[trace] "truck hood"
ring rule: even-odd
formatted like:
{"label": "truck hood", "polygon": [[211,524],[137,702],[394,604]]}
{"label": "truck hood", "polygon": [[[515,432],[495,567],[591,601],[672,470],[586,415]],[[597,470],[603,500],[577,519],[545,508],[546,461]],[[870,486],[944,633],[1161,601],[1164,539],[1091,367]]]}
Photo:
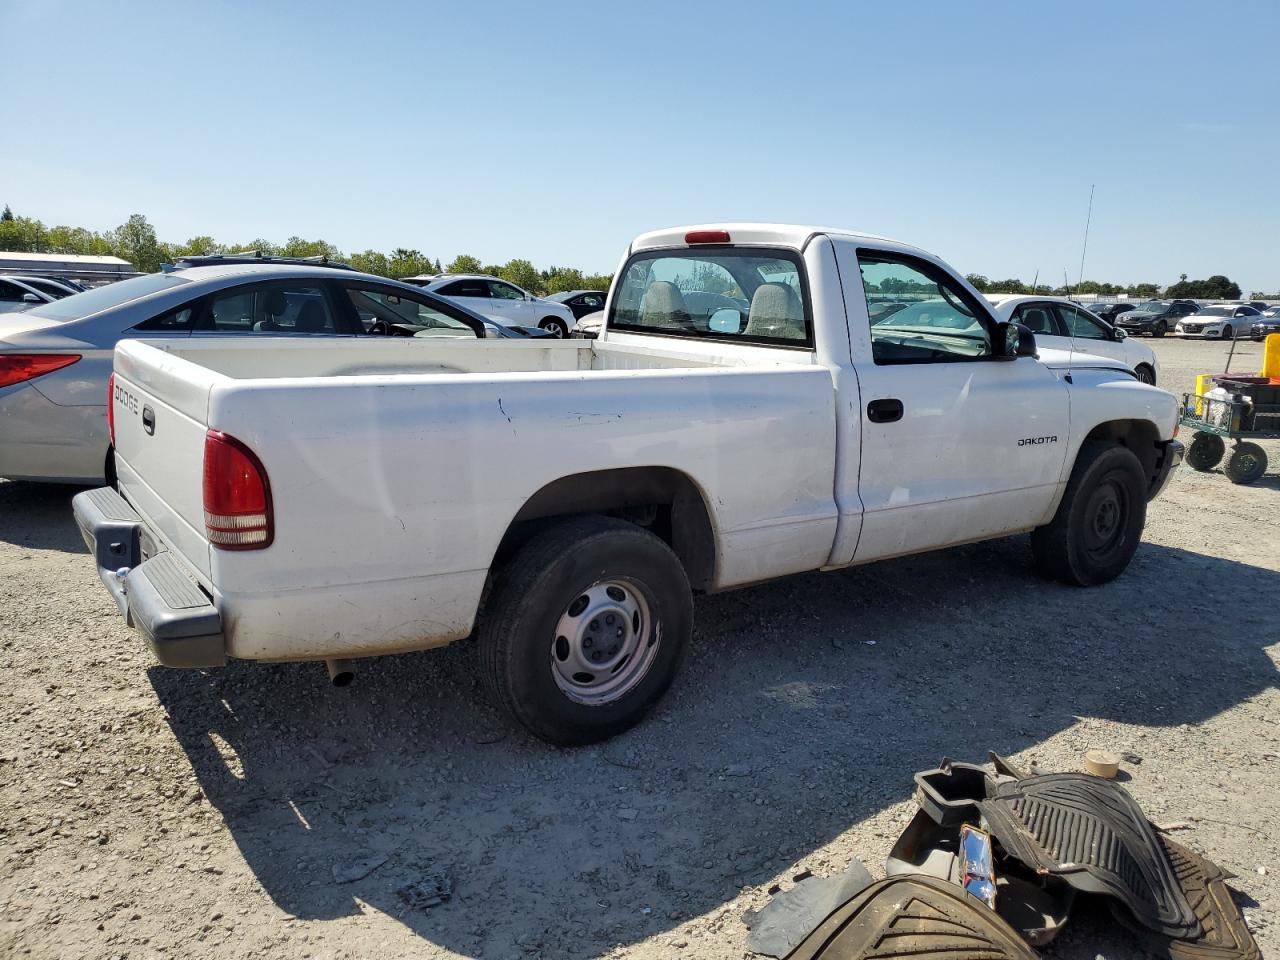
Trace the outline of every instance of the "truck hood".
{"label": "truck hood", "polygon": [[1037,347],[1039,361],[1052,369],[1080,369],[1084,368],[1114,370],[1132,376],[1132,371],[1123,362],[1077,350],[1073,351],[1049,347]]}

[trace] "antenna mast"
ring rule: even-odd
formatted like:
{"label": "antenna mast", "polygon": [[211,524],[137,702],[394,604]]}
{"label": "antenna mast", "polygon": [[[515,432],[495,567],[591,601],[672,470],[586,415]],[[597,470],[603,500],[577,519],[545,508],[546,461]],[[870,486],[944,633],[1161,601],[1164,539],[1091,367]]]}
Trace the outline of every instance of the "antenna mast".
{"label": "antenna mast", "polygon": [[1091,219],[1092,203],[1094,195],[1095,185],[1091,184],[1091,186],[1085,230],[1078,279],[1077,284],[1083,283],[1083,270],[1087,248],[1087,243]]}

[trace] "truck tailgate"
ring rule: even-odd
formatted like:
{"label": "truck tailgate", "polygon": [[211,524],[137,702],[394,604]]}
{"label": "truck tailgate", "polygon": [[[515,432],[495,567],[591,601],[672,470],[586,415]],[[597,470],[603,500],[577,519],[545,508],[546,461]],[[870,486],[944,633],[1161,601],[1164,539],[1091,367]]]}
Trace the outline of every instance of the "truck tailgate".
{"label": "truck tailgate", "polygon": [[204,528],[202,482],[203,455],[209,395],[214,383],[223,378],[215,372],[178,360],[162,349],[129,340],[117,345],[111,402],[113,407],[117,474],[120,490],[168,548],[180,554],[209,585],[209,549]]}

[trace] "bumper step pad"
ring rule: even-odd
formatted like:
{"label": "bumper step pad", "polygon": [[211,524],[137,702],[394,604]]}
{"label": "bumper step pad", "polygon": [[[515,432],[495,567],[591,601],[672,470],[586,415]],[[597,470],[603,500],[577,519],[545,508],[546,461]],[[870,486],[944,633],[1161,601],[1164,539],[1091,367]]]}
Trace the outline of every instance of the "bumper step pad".
{"label": "bumper step pad", "polygon": [[1120,785],[1083,773],[1047,774],[997,785],[990,798],[977,801],[992,834],[1013,857],[1035,870],[1058,876],[1082,892],[1108,895],[1122,902],[1140,925],[1165,936],[1183,939],[1199,937],[1203,931],[1160,837],[1131,796]]}
{"label": "bumper step pad", "polygon": [[915,960],[1034,960],[1036,955],[1001,918],[951,883],[924,876],[897,876],[872,884],[833,912],[790,953],[786,960],[888,960],[911,957]]}

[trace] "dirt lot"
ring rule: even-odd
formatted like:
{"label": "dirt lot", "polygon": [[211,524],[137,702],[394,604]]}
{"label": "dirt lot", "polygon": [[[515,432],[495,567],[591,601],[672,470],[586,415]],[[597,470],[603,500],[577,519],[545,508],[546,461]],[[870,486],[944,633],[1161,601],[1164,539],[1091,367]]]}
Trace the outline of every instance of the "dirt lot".
{"label": "dirt lot", "polygon": [[[1265,953],[1280,952],[1280,695],[1280,445],[1270,444],[1271,473],[1248,489],[1184,468],[1150,514],[1144,546],[1119,582],[1089,592],[1044,582],[1030,571],[1025,537],[700,599],[693,653],[671,693],[646,725],[602,747],[557,752],[511,728],[484,702],[469,645],[364,664],[351,689],[331,690],[321,665],[237,666],[209,673],[156,669],[101,587],[69,516],[70,489],[0,482],[0,837],[0,955],[48,957],[644,957],[742,958],[746,947],[742,914],[803,868],[825,875],[859,856],[875,874],[911,810],[911,774],[947,756],[980,760],[990,748],[1055,769],[1075,769],[1088,746],[1133,752],[1127,785],[1154,820],[1186,824],[1176,837],[1237,873],[1238,894]],[[1134,941],[1086,903],[1051,953],[1072,960],[1141,955]],[[1156,341],[1169,387],[1189,390],[1194,372],[1221,368],[1222,345]],[[427,907],[433,883],[453,888],[449,902]],[[1245,344],[1240,369],[1257,368],[1260,347]]]}

